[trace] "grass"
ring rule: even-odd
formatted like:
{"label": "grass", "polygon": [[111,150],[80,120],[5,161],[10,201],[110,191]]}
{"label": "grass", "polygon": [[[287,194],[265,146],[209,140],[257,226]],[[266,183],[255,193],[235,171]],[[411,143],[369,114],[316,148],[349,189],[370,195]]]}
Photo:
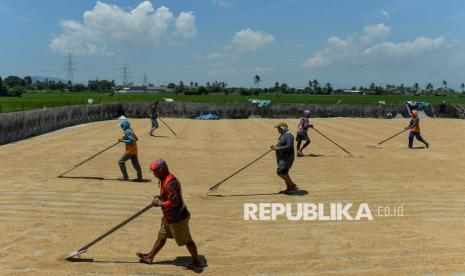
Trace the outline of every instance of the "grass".
{"label": "grass", "polygon": [[434,104],[439,104],[442,100],[446,100],[450,104],[465,104],[465,97],[424,96],[388,96],[340,95],[330,95],[326,96],[320,95],[283,95],[280,97],[275,94],[251,95],[252,96],[229,95],[218,94],[212,95],[203,95],[199,96],[195,95],[157,94],[133,93],[116,93],[111,97],[109,93],[97,92],[73,93],[69,92],[65,93],[53,92],[29,92],[20,97],[0,97],[0,112],[12,112],[50,107],[86,104],[88,99],[93,99],[94,103],[115,102],[148,102],[164,98],[171,98],[178,102],[227,103],[246,103],[250,99],[267,99],[272,101],[272,103],[296,103],[319,104],[334,104],[339,102],[343,104],[377,104],[379,100],[383,100],[388,104],[401,104],[408,100],[423,101]]}

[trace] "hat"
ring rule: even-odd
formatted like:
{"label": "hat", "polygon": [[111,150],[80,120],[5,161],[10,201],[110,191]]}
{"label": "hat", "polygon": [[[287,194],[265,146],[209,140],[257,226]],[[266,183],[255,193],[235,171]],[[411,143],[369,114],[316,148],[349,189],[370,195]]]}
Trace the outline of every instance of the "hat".
{"label": "hat", "polygon": [[160,160],[155,161],[150,164],[150,169],[154,172],[157,177],[161,178],[163,177],[169,172],[167,164],[163,159],[158,159]]}
{"label": "hat", "polygon": [[275,128],[288,128],[288,126],[285,122],[281,122],[276,125],[275,124]]}

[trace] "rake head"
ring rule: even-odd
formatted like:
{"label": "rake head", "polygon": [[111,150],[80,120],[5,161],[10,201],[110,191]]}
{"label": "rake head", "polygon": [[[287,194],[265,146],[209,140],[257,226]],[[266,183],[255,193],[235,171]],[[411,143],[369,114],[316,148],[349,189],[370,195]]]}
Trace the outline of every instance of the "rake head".
{"label": "rake head", "polygon": [[80,255],[87,252],[87,249],[85,249],[83,250],[75,251],[71,252],[67,258],[65,259],[69,261],[72,259],[76,257],[80,257]]}
{"label": "rake head", "polygon": [[376,145],[367,145],[367,147],[374,148],[381,148],[382,146],[378,144]]}

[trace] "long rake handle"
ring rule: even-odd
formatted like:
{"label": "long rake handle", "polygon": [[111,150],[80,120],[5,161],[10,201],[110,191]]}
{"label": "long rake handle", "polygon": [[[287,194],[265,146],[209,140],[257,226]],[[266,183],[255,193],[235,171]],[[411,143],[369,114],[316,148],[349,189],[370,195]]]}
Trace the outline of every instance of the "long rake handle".
{"label": "long rake handle", "polygon": [[150,204],[127,219],[111,229],[106,232],[97,238],[78,250],[79,251],[77,252],[86,250],[97,243],[98,242],[102,240],[128,223],[144,213],[153,207],[153,206],[154,205]]}
{"label": "long rake handle", "polygon": [[409,129],[403,129],[403,130],[399,132],[384,140],[378,143],[377,146],[378,146],[387,141],[390,140],[395,137],[408,130]]}
{"label": "long rake handle", "polygon": [[345,152],[350,156],[354,156],[351,153],[341,146],[325,135],[321,132],[315,128],[313,127],[314,130],[325,138],[338,147]]}
{"label": "long rake handle", "polygon": [[157,118],[173,133],[177,138],[177,134],[160,118]]}
{"label": "long rake handle", "polygon": [[64,176],[67,173],[82,165],[87,162],[106,151],[120,143],[121,142],[117,142],[113,144],[104,149],[88,158],[87,159],[82,161],[76,165],[74,167],[63,173],[58,177],[60,177]]}
{"label": "long rake handle", "polygon": [[210,188],[209,187],[209,191],[213,191],[217,189],[220,185],[240,172],[248,167],[262,158],[272,151],[274,150],[272,149],[269,150],[263,154],[237,171],[224,179],[216,184]]}

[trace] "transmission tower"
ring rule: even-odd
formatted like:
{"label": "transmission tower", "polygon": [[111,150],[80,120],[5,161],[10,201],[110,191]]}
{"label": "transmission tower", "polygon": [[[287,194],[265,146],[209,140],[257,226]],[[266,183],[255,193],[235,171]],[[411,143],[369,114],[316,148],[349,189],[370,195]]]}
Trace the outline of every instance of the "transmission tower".
{"label": "transmission tower", "polygon": [[70,52],[66,54],[64,58],[65,58],[65,69],[67,74],[67,78],[68,82],[73,83],[74,79],[75,63],[74,64],[72,53],[71,54]]}
{"label": "transmission tower", "polygon": [[123,85],[125,86],[129,85],[129,69],[127,65],[128,64],[124,64],[122,68],[121,74],[122,78]]}
{"label": "transmission tower", "polygon": [[147,87],[148,83],[148,77],[146,73],[144,73],[143,78],[143,86],[146,87]]}

